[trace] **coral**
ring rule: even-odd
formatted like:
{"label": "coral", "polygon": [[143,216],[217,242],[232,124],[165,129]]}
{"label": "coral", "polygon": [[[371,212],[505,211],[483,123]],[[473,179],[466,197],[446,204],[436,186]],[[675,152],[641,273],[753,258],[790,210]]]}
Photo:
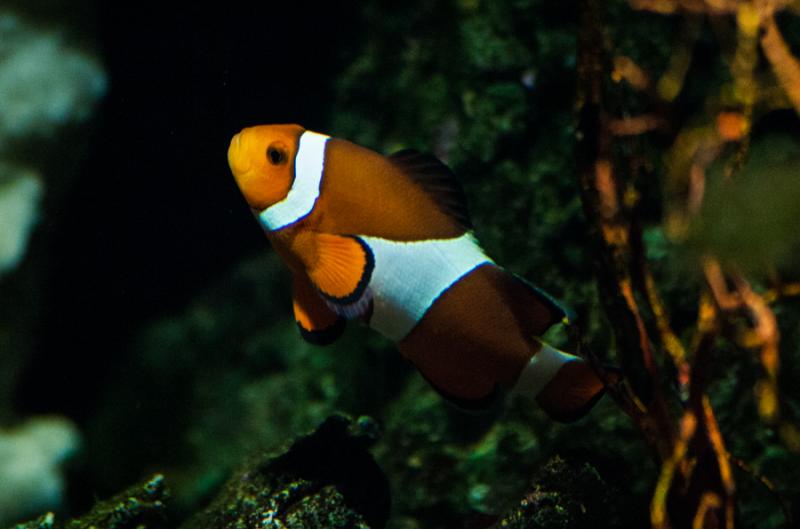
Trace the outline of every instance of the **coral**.
{"label": "coral", "polygon": [[73,519],[63,523],[59,523],[53,513],[47,513],[34,520],[17,525],[12,529],[156,529],[163,526],[165,501],[169,497],[162,474],[157,474],[147,480],[128,489],[110,499],[96,503],[90,512],[79,518]]}
{"label": "coral", "polygon": [[377,437],[377,427],[373,420],[365,417],[354,421],[339,414],[329,418],[312,433],[295,441],[284,454],[255,457],[233,476],[213,503],[206,510],[187,521],[182,527],[186,529],[265,528],[301,529],[307,527],[324,527],[328,529],[366,529],[383,527],[388,517],[389,493],[385,477],[367,450]]}
{"label": "coral", "polygon": [[27,241],[38,218],[38,207],[43,189],[40,177],[35,171],[0,162],[0,225],[4,226],[0,234],[0,275],[7,271],[16,267],[23,256]]}
{"label": "coral", "polygon": [[[20,373],[29,359],[35,339],[34,328],[44,309],[43,292],[45,268],[51,261],[48,248],[36,253],[28,248],[37,223],[47,217],[43,198],[46,192],[51,202],[69,185],[69,164],[57,153],[78,152],[76,134],[64,139],[65,125],[74,124],[86,119],[98,99],[106,91],[106,76],[97,59],[87,52],[69,45],[62,32],[37,26],[17,15],[4,5],[0,10],[0,281],[0,296],[4,305],[0,311],[0,421],[15,420],[16,414],[9,404]],[[20,267],[24,256],[29,255],[30,266]],[[55,139],[62,140],[54,150]]]}
{"label": "coral", "polygon": [[64,479],[62,475],[62,467],[79,449],[81,442],[77,429],[69,420],[59,417],[37,417],[12,430],[0,431],[0,481],[3,485],[0,489],[0,523],[17,519],[47,509],[58,509],[63,501],[64,489]]}
{"label": "coral", "polygon": [[13,14],[0,12],[0,98],[3,102],[3,108],[0,114],[0,149],[4,148],[9,140],[23,138],[34,135],[51,136],[57,126],[87,118],[97,99],[106,91],[106,78],[96,59],[66,45],[62,36],[57,33],[40,30],[26,23]]}
{"label": "coral", "polygon": [[23,146],[30,150],[34,138],[52,138],[61,126],[86,119],[98,98],[106,91],[106,76],[95,58],[67,45],[59,33],[37,29],[10,12],[0,11],[0,141],[0,225],[4,226],[0,233],[0,275],[15,267],[20,261],[32,230],[39,216],[40,199],[43,192],[42,179],[33,168],[13,162]]}

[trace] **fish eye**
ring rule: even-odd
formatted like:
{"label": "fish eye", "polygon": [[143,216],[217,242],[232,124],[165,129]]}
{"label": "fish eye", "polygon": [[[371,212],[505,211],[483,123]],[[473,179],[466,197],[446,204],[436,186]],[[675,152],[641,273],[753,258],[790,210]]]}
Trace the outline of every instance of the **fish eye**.
{"label": "fish eye", "polygon": [[267,150],[267,158],[269,162],[273,165],[278,165],[282,164],[287,161],[287,155],[285,150],[278,146],[274,145],[270,145]]}

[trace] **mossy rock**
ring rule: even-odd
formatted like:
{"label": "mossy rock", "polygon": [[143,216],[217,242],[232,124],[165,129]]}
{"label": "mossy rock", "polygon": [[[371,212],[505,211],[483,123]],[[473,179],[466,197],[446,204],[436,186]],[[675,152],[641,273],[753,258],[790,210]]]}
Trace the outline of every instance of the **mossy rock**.
{"label": "mossy rock", "polygon": [[97,502],[89,513],[79,518],[72,519],[64,523],[59,522],[53,513],[47,513],[34,520],[14,526],[13,529],[160,529],[165,527],[164,509],[168,494],[163,475],[157,474],[147,480],[124,491],[108,500]]}
{"label": "mossy rock", "polygon": [[595,529],[615,526],[613,522],[614,518],[609,501],[608,487],[595,468],[588,463],[566,460],[556,455],[544,466],[535,478],[532,485],[516,508],[495,525],[493,529]]}
{"label": "mossy rock", "polygon": [[328,529],[372,529],[384,527],[389,515],[389,488],[385,477],[367,449],[376,439],[377,426],[371,419],[363,418],[355,421],[341,415],[336,415],[329,418],[312,433],[297,440],[282,454],[256,457],[235,474],[208,508],[186,522],[182,529],[244,529],[324,527]]}

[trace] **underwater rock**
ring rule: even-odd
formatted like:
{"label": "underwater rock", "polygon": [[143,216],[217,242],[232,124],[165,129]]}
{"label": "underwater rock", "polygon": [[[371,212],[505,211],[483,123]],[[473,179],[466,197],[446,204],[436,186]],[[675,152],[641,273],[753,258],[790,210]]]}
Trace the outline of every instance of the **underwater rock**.
{"label": "underwater rock", "polygon": [[534,479],[533,483],[517,507],[501,519],[492,529],[584,529],[614,526],[609,520],[613,519],[608,496],[608,487],[595,468],[588,463],[571,461],[555,456],[544,466]]}
{"label": "underwater rock", "polygon": [[0,484],[0,523],[12,521],[49,509],[58,509],[62,504],[65,486],[62,471],[62,465],[77,453],[81,443],[81,438],[75,425],[67,419],[60,417],[39,417],[30,420],[17,428],[0,432]]}
{"label": "underwater rock", "polygon": [[164,502],[168,496],[162,475],[157,474],[147,480],[130,488],[108,500],[99,502],[86,515],[69,521],[64,524],[57,522],[53,513],[47,513],[34,520],[21,524],[16,525],[13,529],[58,529],[62,527],[73,529],[157,529],[163,526],[163,520]]}
{"label": "underwater rock", "polygon": [[385,477],[367,449],[377,438],[377,425],[371,418],[362,417],[355,421],[340,415],[334,415],[326,420],[312,433],[295,441],[283,454],[257,457],[233,476],[208,508],[185,523],[182,529],[260,528],[264,529],[322,527],[329,529],[374,529],[383,527],[388,519],[390,503],[388,485]]}

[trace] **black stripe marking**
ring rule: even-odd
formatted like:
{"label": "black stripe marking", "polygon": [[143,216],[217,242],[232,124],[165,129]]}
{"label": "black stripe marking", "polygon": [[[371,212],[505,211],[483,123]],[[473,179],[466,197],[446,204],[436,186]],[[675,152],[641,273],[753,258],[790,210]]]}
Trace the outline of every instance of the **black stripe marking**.
{"label": "black stripe marking", "polygon": [[329,345],[339,338],[344,332],[346,325],[346,319],[340,316],[336,320],[332,325],[321,329],[309,330],[303,327],[300,322],[296,322],[301,335],[305,341],[313,345],[322,346]]}

